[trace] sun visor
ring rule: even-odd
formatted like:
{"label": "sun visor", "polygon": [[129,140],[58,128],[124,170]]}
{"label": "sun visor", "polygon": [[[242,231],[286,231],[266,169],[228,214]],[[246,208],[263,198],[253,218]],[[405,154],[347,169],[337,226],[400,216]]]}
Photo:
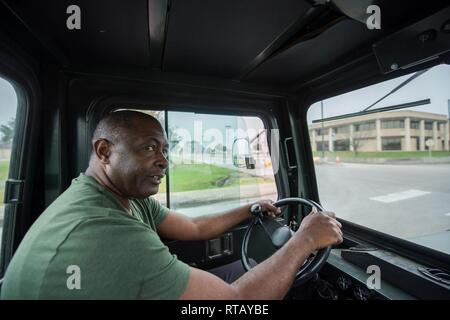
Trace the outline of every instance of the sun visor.
{"label": "sun visor", "polygon": [[440,11],[387,37],[378,42],[373,45],[373,49],[378,61],[379,67],[383,73],[388,73],[400,69],[405,69],[429,61],[440,58],[444,54],[450,51],[450,6]]}

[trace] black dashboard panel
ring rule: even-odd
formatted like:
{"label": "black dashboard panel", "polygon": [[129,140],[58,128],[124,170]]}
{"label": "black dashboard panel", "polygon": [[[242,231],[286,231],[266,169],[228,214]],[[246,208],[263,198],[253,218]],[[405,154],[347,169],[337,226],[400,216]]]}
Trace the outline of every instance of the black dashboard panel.
{"label": "black dashboard panel", "polygon": [[[293,288],[290,298],[297,299],[353,300],[405,300],[428,299],[450,299],[450,286],[443,281],[431,278],[433,274],[427,276],[425,270],[436,270],[402,257],[389,251],[366,247],[346,248],[333,249],[326,264],[320,272],[318,278],[311,282],[305,287]],[[378,285],[374,285],[375,268],[378,268],[379,280]],[[438,275],[442,275],[446,272],[442,271]]]}
{"label": "black dashboard panel", "polygon": [[421,299],[450,299],[450,281],[448,281],[448,274],[446,271],[426,266],[405,258],[386,250],[376,249],[368,250],[358,250],[358,248],[352,248],[349,250],[342,250],[341,255],[342,259],[362,268],[366,270],[371,266],[376,266],[380,271],[380,278],[389,283],[406,291],[410,294]]}
{"label": "black dashboard panel", "polygon": [[346,250],[334,249],[330,255],[328,263],[321,272],[321,276],[332,285],[333,285],[340,299],[373,300],[412,300],[416,298],[403,290],[391,284],[383,278],[383,273],[381,273],[380,285],[379,288],[368,288],[369,277],[373,274],[371,272],[367,272],[367,268],[362,268],[345,260],[342,256],[342,252]]}

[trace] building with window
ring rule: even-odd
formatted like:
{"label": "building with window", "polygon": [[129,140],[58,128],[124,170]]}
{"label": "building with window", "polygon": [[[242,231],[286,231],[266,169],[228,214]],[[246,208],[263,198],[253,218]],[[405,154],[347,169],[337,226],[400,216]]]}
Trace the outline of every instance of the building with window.
{"label": "building with window", "polygon": [[397,111],[377,113],[329,121],[323,123],[314,123],[309,125],[310,137],[313,151],[355,151],[359,152],[382,151],[427,151],[428,149],[426,141],[431,140],[433,145],[430,149],[436,151],[449,150],[450,137],[449,121],[448,117],[444,115],[423,112],[404,110],[406,111]]}

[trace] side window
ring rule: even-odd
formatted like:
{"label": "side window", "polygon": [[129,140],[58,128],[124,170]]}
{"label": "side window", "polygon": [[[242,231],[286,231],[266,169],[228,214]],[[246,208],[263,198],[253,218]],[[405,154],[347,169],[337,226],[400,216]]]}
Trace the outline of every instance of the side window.
{"label": "side window", "polygon": [[[340,218],[450,254],[450,121],[450,94],[448,88],[450,81],[450,65],[440,65],[432,68],[410,81],[412,74],[380,83],[313,104],[308,111],[308,122],[320,199],[325,209],[335,211]],[[406,84],[383,99],[379,99],[402,84]],[[379,100],[375,105],[370,105]]]}
{"label": "side window", "polygon": [[9,82],[2,78],[0,78],[0,197],[1,201],[0,206],[0,241],[2,241],[3,237],[4,206],[5,183],[8,178],[10,163],[12,146],[15,129],[15,122],[17,107],[17,98],[16,93],[13,87]]}
{"label": "side window", "polygon": [[270,154],[268,145],[267,132],[261,119],[256,117],[202,114],[186,112],[180,112],[146,111],[159,119],[166,130],[170,147],[169,158],[170,162],[169,173],[160,186],[159,192],[155,196],[159,201],[174,210],[190,216],[196,216],[223,211],[264,198],[276,200],[278,196]]}

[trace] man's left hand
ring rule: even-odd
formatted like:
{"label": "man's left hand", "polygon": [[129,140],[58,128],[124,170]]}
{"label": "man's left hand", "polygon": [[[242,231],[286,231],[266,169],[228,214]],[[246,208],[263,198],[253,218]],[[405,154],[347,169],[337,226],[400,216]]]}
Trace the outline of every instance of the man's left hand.
{"label": "man's left hand", "polygon": [[265,216],[269,216],[275,218],[281,214],[281,209],[274,206],[272,200],[261,200],[254,203],[258,203],[261,206],[262,212]]}

